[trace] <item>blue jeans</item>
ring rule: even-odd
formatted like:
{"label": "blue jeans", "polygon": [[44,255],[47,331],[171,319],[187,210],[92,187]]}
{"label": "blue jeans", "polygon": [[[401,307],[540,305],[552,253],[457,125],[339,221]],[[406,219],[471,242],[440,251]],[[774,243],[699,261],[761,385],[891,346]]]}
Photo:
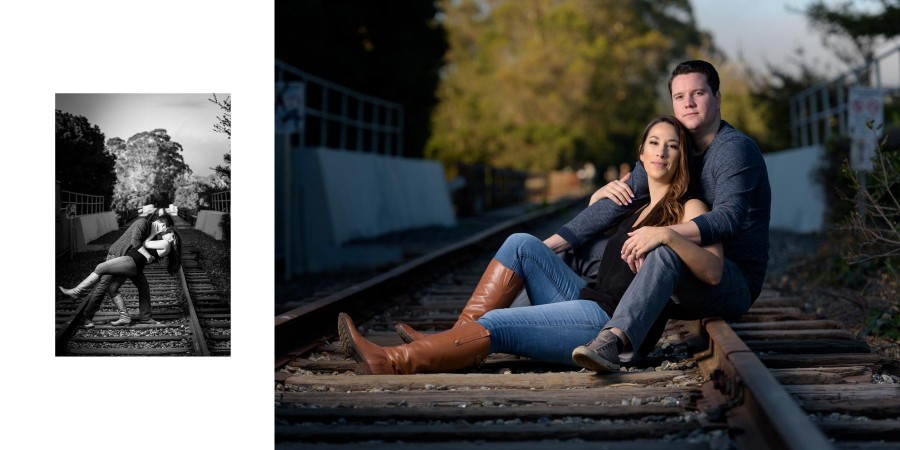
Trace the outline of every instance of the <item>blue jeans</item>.
{"label": "blue jeans", "polygon": [[126,279],[130,279],[138,291],[140,320],[148,320],[152,317],[151,312],[151,297],[149,283],[143,273],[137,270],[137,267],[132,258],[127,256],[117,257],[110,254],[104,263],[99,264],[93,271],[101,276],[101,277],[88,296],[84,317],[91,321],[101,306],[104,294],[108,293],[110,297],[115,297]]}
{"label": "blue jeans", "polygon": [[643,264],[618,305],[613,315],[604,328],[620,328],[629,339],[632,348],[639,348],[650,329],[671,298],[674,303],[667,310],[675,319],[696,319],[719,316],[728,319],[735,318],[746,312],[751,307],[750,289],[740,270],[733,262],[726,258],[721,282],[715,286],[702,282],[695,277],[672,249],[666,246],[660,246],[648,253]]}
{"label": "blue jeans", "polygon": [[579,292],[587,283],[540,240],[528,234],[519,233],[509,236],[494,257],[525,280],[525,287],[532,306],[498,309],[487,313],[477,321],[491,333],[490,351],[514,354],[541,361],[574,365],[571,356],[575,348],[588,342],[596,336],[610,318],[595,301],[578,300]]}

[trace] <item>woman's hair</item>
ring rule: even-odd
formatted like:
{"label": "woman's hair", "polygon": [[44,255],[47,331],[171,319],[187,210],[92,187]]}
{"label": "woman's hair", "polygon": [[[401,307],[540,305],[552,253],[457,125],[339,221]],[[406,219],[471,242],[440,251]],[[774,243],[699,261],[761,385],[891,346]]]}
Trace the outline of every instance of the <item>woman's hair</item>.
{"label": "woman's hair", "polygon": [[644,151],[643,147],[652,128],[658,123],[668,123],[674,127],[678,135],[679,143],[678,147],[679,151],[678,155],[679,163],[673,176],[670,187],[666,193],[641,222],[638,226],[665,226],[680,223],[684,213],[684,203],[687,199],[687,194],[689,183],[689,156],[693,151],[693,142],[677,119],[671,116],[665,115],[654,118],[646,127],[640,140],[639,155]]}
{"label": "woman's hair", "polygon": [[172,246],[166,256],[167,260],[167,271],[169,275],[173,276],[177,273],[181,266],[181,261],[182,241],[178,232],[173,229],[169,229],[163,234],[173,233],[173,241],[169,244]]}

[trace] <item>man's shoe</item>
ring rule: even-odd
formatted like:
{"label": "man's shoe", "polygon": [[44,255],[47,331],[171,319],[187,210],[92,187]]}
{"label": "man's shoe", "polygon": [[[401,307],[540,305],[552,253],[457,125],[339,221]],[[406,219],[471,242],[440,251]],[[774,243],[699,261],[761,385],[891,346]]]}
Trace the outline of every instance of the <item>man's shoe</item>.
{"label": "man's shoe", "polygon": [[138,323],[140,324],[155,325],[159,325],[162,323],[154,319],[151,318],[147,319],[141,319]]}
{"label": "man's shoe", "polygon": [[586,345],[577,347],[573,352],[572,357],[574,362],[580,366],[599,373],[615,372],[619,370],[620,366],[618,343],[618,337],[609,330],[603,330],[596,338]]}
{"label": "man's shoe", "polygon": [[91,320],[85,319],[84,319],[83,323],[83,327],[89,329],[94,327],[95,325]]}

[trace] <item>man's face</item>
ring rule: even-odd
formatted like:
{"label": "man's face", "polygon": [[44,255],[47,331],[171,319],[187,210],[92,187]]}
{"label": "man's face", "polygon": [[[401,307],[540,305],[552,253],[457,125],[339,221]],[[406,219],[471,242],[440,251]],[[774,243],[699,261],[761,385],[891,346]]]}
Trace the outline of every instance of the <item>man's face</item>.
{"label": "man's face", "polygon": [[156,220],[153,224],[154,226],[154,234],[157,234],[166,231],[167,227],[167,222],[166,224],[164,213],[163,215],[161,211]]}
{"label": "man's face", "polygon": [[676,76],[672,81],[672,102],[674,115],[685,127],[689,132],[701,131],[720,121],[720,95],[712,92],[704,74],[698,73],[690,73]]}

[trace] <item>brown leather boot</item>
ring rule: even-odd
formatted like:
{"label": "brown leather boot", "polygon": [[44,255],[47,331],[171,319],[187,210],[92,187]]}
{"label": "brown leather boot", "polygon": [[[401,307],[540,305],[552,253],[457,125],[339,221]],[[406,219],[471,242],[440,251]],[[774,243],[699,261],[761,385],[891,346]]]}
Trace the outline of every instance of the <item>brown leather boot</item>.
{"label": "brown leather boot", "polygon": [[[472,295],[466,304],[454,326],[456,327],[462,324],[475,321],[491,310],[509,307],[524,286],[524,279],[495,259],[492,259],[482,276]],[[409,326],[401,323],[395,326],[399,336],[408,343],[430,335],[418,332]]]}
{"label": "brown leather boot", "polygon": [[431,373],[457,370],[479,364],[485,359],[490,348],[490,332],[475,321],[464,323],[444,332],[432,334],[415,342],[394,347],[381,347],[363,338],[358,332],[349,316],[342,312],[338,318],[338,329],[341,341],[346,353],[353,356],[358,363],[356,372],[360,374],[400,374]]}

